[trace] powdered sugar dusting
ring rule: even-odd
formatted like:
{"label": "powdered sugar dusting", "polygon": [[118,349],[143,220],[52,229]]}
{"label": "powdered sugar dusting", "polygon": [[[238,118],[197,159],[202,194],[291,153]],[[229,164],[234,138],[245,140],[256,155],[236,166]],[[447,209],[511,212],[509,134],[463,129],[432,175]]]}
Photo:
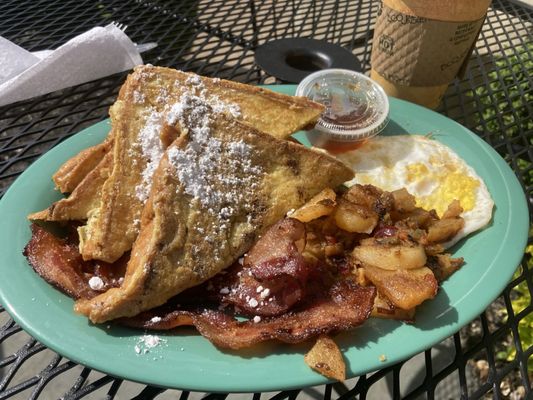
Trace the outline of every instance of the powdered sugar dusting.
{"label": "powdered sugar dusting", "polygon": [[145,99],[145,97],[144,93],[140,92],[137,90],[136,89],[133,93],[133,102],[137,104],[141,104],[144,103]]}
{"label": "powdered sugar dusting", "polygon": [[[181,102],[173,107],[174,116],[178,118],[183,126],[188,126],[190,131],[190,141],[185,149],[171,148],[168,153],[170,159],[187,194],[200,201],[201,205],[210,212],[216,212],[224,219],[228,219],[237,211],[228,204],[238,203],[243,200],[243,193],[237,190],[238,187],[255,189],[257,185],[257,177],[262,172],[260,167],[253,165],[249,156],[251,149],[249,145],[242,141],[224,143],[210,135],[209,105],[197,96],[184,95]],[[226,169],[229,173],[223,174],[213,171]],[[221,185],[223,189],[215,189]]]}
{"label": "powdered sugar dusting", "polygon": [[[168,151],[169,162],[173,165],[185,192],[198,202],[201,208],[216,218],[217,223],[213,224],[212,228],[214,233],[223,233],[231,227],[230,222],[233,216],[249,212],[252,206],[248,194],[257,189],[259,180],[263,173],[262,168],[252,162],[253,152],[251,146],[242,140],[228,141],[222,141],[215,137],[211,131],[213,123],[212,119],[219,113],[231,113],[231,109],[216,102],[212,104],[213,97],[206,99],[204,91],[200,90],[195,94],[184,94],[178,103],[174,104],[167,117],[167,122],[172,123],[179,122],[180,126],[188,128],[189,141],[184,148],[171,147]],[[212,238],[208,236],[204,239],[209,242]]]}
{"label": "powdered sugar dusting", "polygon": [[145,124],[139,133],[139,143],[143,156],[146,160],[146,166],[142,173],[142,181],[136,188],[136,195],[139,200],[145,202],[148,197],[150,191],[153,173],[157,167],[164,152],[164,148],[159,136],[164,116],[162,112],[157,112],[152,108]]}
{"label": "powdered sugar dusting", "polygon": [[159,337],[155,335],[144,335],[140,337],[135,346],[134,349],[137,354],[145,354],[149,352],[153,349],[161,345],[162,344],[166,343],[166,340]]}
{"label": "powdered sugar dusting", "polygon": [[94,276],[90,278],[89,282],[88,282],[91,289],[98,291],[104,289],[105,285],[103,281],[100,277],[96,276]]}
{"label": "powdered sugar dusting", "polygon": [[[142,173],[142,180],[135,190],[136,197],[143,202],[147,200],[151,188],[153,175],[164,153],[165,149],[160,139],[160,133],[165,124],[172,125],[176,124],[179,120],[179,116],[183,114],[183,106],[191,106],[191,99],[196,98],[200,99],[211,107],[213,112],[222,113],[226,113],[236,118],[241,117],[240,109],[238,105],[222,101],[217,95],[209,95],[200,77],[196,75],[190,75],[186,80],[186,84],[192,87],[193,91],[185,91],[180,97],[179,101],[174,103],[170,102],[171,97],[167,88],[161,88],[155,101],[164,105],[163,109],[159,111],[155,108],[148,109],[148,115],[145,123],[139,134],[138,146],[139,144],[143,156],[146,161],[146,165]],[[145,102],[144,95],[140,92],[134,92],[134,102]],[[144,70],[140,75],[144,78],[148,78]],[[180,80],[176,80],[176,86],[181,86]],[[196,114],[193,118],[199,118]],[[235,151],[246,151],[242,149]]]}
{"label": "powdered sugar dusting", "polygon": [[[261,168],[252,164],[250,156],[251,150],[250,146],[241,140],[227,143],[223,143],[216,138],[211,136],[211,127],[210,114],[215,113],[215,109],[211,107],[209,103],[199,96],[185,94],[181,97],[181,101],[173,106],[168,118],[179,121],[181,125],[189,128],[190,141],[186,149],[171,148],[168,153],[170,161],[176,169],[179,179],[184,186],[186,193],[199,200],[202,206],[208,210],[218,212],[224,219],[228,219],[237,211],[225,204],[235,203],[235,200],[243,200],[243,193],[234,189],[238,187],[249,187],[253,189],[257,186],[256,179],[257,175],[261,174]],[[229,172],[222,175],[213,171],[225,169]],[[224,190],[214,189],[222,184]]]}

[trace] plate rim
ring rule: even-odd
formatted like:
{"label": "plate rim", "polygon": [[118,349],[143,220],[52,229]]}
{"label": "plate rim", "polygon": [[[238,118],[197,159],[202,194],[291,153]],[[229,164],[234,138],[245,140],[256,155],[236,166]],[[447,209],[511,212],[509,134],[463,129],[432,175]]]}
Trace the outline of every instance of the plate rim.
{"label": "plate rim", "polygon": [[[61,346],[36,327],[26,321],[9,299],[5,298],[3,287],[0,283],[0,300],[6,310],[23,329],[51,349],[62,355],[76,362],[107,374],[142,383],[171,388],[187,390],[222,392],[248,392],[284,390],[322,384],[331,382],[325,378],[315,373],[292,384],[287,383],[272,385],[267,382],[263,384],[251,383],[247,381],[238,387],[212,382],[199,386],[197,381],[187,385],[182,382],[177,385],[164,379],[158,379],[152,375],[149,380],[137,375],[123,374],[115,368],[108,369],[100,363],[95,363],[81,356],[63,351]],[[476,135],[463,126],[444,116],[422,107],[393,98],[391,98],[391,108],[407,103],[409,107],[415,107],[414,110],[422,109],[424,113],[430,112],[455,124],[456,128],[466,133],[483,148],[489,158],[494,161],[501,173],[510,177],[510,185],[521,192],[522,199],[513,199],[517,204],[518,208],[510,211],[520,214],[525,211],[528,219],[522,218],[523,241],[519,243],[515,243],[515,247],[525,248],[527,241],[527,234],[529,227],[529,214],[525,194],[514,173],[493,148]],[[13,183],[0,200],[0,216],[2,215],[6,203],[10,201],[12,196],[16,196],[18,185],[27,177],[43,163],[57,154],[61,153],[70,146],[77,144],[84,135],[98,129],[104,129],[104,125],[108,125],[108,120],[104,120],[89,127],[72,136],[44,154],[24,171]],[[424,343],[423,348],[429,348],[455,332],[479,315],[486,307],[485,305],[482,309],[466,321],[457,322],[454,332],[436,337],[430,344]],[[378,364],[377,368],[372,367],[356,374],[359,375],[373,370],[385,368],[402,360],[393,358]],[[288,94],[295,89],[295,85],[276,85],[274,89],[281,89]],[[516,268],[513,268],[509,274],[509,279],[501,280],[499,293],[505,288]],[[420,345],[410,352],[403,359],[410,357],[420,351]],[[523,256],[517,254],[512,262],[518,266]],[[89,135],[86,140],[93,140],[94,136]],[[0,237],[5,228],[0,228]],[[491,303],[496,296],[486,304]],[[474,285],[473,290],[479,285]]]}

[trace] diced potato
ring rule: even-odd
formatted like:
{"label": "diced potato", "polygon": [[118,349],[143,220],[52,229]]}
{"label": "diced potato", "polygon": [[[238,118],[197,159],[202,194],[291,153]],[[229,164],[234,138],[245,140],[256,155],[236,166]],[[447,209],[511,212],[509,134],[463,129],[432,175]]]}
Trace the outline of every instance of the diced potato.
{"label": "diced potato", "polygon": [[438,287],[437,281],[431,270],[426,267],[417,269],[407,270],[400,269],[393,271],[383,269],[371,266],[364,266],[365,276],[375,285],[379,292],[383,295],[395,306],[405,310],[413,309],[424,301],[432,298],[436,295]]}
{"label": "diced potato", "polygon": [[411,322],[414,320],[415,312],[415,308],[404,310],[396,307],[378,293],[379,294],[375,297],[374,306],[371,315],[373,317],[387,319],[401,320],[404,321]]}
{"label": "diced potato", "polygon": [[370,238],[361,239],[359,243],[360,243],[361,246],[370,246],[377,245],[377,243],[378,243],[374,237],[368,237]]}
{"label": "diced potato", "polygon": [[377,188],[369,186],[364,186],[357,184],[349,188],[349,190],[343,194],[342,198],[350,202],[364,207],[368,209],[372,209],[377,199],[381,193]]}
{"label": "diced potato", "polygon": [[405,220],[410,222],[418,227],[422,228],[426,228],[432,223],[437,220],[437,215],[433,213],[425,210],[421,208],[415,208],[414,210],[406,213],[401,213],[396,211],[391,213],[391,217],[393,221]]}
{"label": "diced potato", "polygon": [[311,349],[304,357],[305,362],[309,367],[330,379],[334,379],[338,381],[344,381],[346,378],[346,366],[344,362],[342,354],[334,341],[329,337],[321,334],[318,338],[315,344]]}
{"label": "diced potato", "polygon": [[462,266],[463,262],[463,258],[451,258],[450,254],[440,254],[436,256],[438,264],[438,268],[435,272],[436,279],[440,282],[446,279],[450,276]]}
{"label": "diced potato", "polygon": [[369,286],[371,283],[365,276],[363,268],[357,268],[354,273],[356,282],[360,285],[363,286]]}
{"label": "diced potato", "polygon": [[402,213],[413,212],[416,208],[416,201],[414,197],[404,188],[391,192],[393,200],[394,209]]}
{"label": "diced potato", "polygon": [[309,200],[308,202],[288,216],[305,223],[331,214],[335,208],[336,204],[336,194],[332,189],[327,188]]}
{"label": "diced potato", "polygon": [[367,234],[372,232],[378,221],[378,214],[359,205],[350,202],[342,198],[339,200],[333,216],[336,224],[340,228],[348,232],[367,233]]}
{"label": "diced potato", "polygon": [[427,239],[428,243],[442,243],[452,239],[459,231],[464,225],[464,220],[461,218],[445,218],[447,219],[442,219],[435,222],[429,227]]}
{"label": "diced potato", "polygon": [[372,245],[364,245],[355,247],[352,254],[355,258],[364,264],[388,270],[407,269],[414,269],[423,267],[426,263],[427,259],[423,246],[417,245],[390,245],[374,244]]}
{"label": "diced potato", "polygon": [[434,256],[443,253],[445,250],[444,246],[441,244],[433,244],[429,245],[424,245],[427,256]]}
{"label": "diced potato", "polygon": [[305,248],[303,254],[309,254],[318,259],[324,259],[324,250],[323,246],[322,237],[318,237],[315,233],[308,231],[306,235],[306,243]]}
{"label": "diced potato", "polygon": [[342,242],[338,242],[335,237],[330,236],[326,236],[326,243],[324,247],[324,250],[325,256],[329,257],[333,256],[340,255],[343,253],[344,249]]}
{"label": "diced potato", "polygon": [[445,219],[459,217],[463,210],[458,200],[453,200],[449,205],[442,217],[442,219]]}

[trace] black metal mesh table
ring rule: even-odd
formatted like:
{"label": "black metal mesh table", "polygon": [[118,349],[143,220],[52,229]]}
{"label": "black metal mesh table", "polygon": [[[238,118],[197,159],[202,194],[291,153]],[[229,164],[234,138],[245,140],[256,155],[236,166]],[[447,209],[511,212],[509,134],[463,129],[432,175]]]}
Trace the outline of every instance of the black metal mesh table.
{"label": "black metal mesh table", "polygon": [[[521,266],[501,296],[479,317],[452,337],[421,354],[392,367],[339,384],[288,392],[244,395],[200,394],[167,390],[127,382],[89,370],[61,357],[26,335],[0,306],[0,398],[131,398],[265,398],[278,399],[291,398],[442,398],[532,398],[533,347],[531,340],[532,323],[533,265],[530,253],[526,253]],[[146,62],[254,84],[279,83],[254,64],[254,48],[278,37],[311,37],[342,45],[358,57],[364,71],[369,71],[373,21],[379,3],[375,1],[251,1],[88,0],[6,0],[0,4],[0,35],[31,51],[54,48],[90,28],[115,21],[128,25],[127,34],[136,42],[158,42],[158,47],[142,55]],[[533,72],[533,9],[503,0],[494,0],[464,78],[449,87],[439,111],[469,128],[493,146],[517,174],[530,203],[533,192],[533,90],[531,76]],[[104,119],[127,73],[123,73],[15,104],[0,108],[0,196],[28,165],[46,151],[83,128]],[[414,363],[420,371],[412,373]]]}

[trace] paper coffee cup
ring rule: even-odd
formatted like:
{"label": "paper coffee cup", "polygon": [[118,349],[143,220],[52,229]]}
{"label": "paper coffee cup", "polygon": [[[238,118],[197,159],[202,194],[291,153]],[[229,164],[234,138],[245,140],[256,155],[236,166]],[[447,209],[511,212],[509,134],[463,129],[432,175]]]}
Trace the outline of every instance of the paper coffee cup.
{"label": "paper coffee cup", "polygon": [[448,86],[454,78],[464,72],[470,55],[486,15],[491,0],[383,0],[376,21],[373,43],[371,78],[378,82],[389,95],[407,100],[432,108],[436,108]]}

